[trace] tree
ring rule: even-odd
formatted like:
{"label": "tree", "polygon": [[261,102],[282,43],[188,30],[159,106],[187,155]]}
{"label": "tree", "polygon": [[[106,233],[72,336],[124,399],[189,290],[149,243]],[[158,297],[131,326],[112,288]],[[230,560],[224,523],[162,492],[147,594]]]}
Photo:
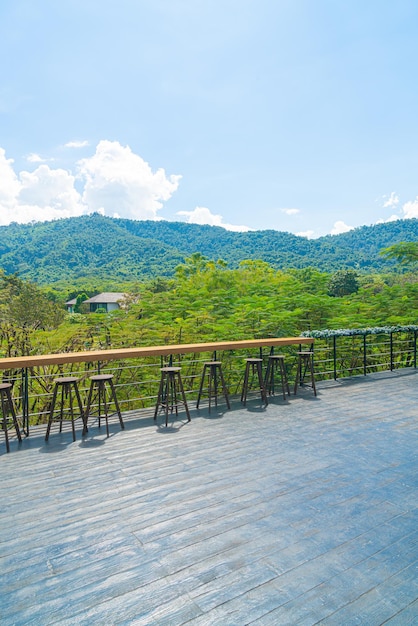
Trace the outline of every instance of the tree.
{"label": "tree", "polygon": [[359,288],[358,275],[354,270],[340,270],[333,274],[328,285],[328,293],[330,296],[339,297],[352,294],[357,292]]}
{"label": "tree", "polygon": [[77,295],[76,302],[74,307],[74,311],[75,313],[79,313],[84,312],[82,307],[82,303],[86,300],[88,299],[88,295],[84,292],[82,293]]}
{"label": "tree", "polygon": [[416,262],[418,261],[418,242],[400,242],[389,247],[382,249],[380,253],[381,255],[398,261],[400,265],[405,265]]}

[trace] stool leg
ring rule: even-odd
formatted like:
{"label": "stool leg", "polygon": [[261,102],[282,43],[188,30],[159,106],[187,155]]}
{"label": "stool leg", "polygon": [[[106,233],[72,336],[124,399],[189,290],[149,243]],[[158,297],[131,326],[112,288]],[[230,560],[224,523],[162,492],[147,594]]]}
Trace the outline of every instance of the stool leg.
{"label": "stool leg", "polygon": [[274,393],[274,364],[271,359],[269,359],[267,365],[265,376],[265,385],[266,391],[270,394]]}
{"label": "stool leg", "polygon": [[120,424],[122,430],[125,428],[122,416],[117,398],[116,393],[115,387],[112,379],[108,380],[110,386],[111,392],[111,396],[115,405],[117,414],[119,418]]}
{"label": "stool leg", "polygon": [[211,410],[212,388],[214,389],[215,399],[215,406],[217,406],[217,394],[216,375],[216,371],[215,371],[213,366],[209,366],[209,370],[208,391],[208,406],[209,414]]}
{"label": "stool leg", "polygon": [[284,383],[288,396],[290,396],[290,390],[288,378],[287,374],[286,367],[284,360],[282,362],[281,360],[282,372]]}
{"label": "stool leg", "polygon": [[189,410],[185,393],[182,381],[180,374],[178,374],[178,379],[179,387],[183,401],[187,417],[189,422],[191,421],[191,418]]}
{"label": "stool leg", "polygon": [[262,372],[262,366],[261,362],[260,362],[256,364],[256,365],[258,376],[259,385],[262,399],[267,406],[268,403],[267,396],[264,384]]}
{"label": "stool leg", "polygon": [[175,413],[177,417],[178,415],[177,392],[177,383],[178,379],[175,373],[172,373],[171,378],[171,412],[173,412],[173,408],[175,409]]}
{"label": "stool leg", "polygon": [[154,420],[158,419],[157,418],[159,408],[162,403],[163,394],[165,378],[165,374],[163,373],[162,373],[160,381],[159,389],[158,393],[156,406],[154,414]]}
{"label": "stool leg", "polygon": [[301,359],[299,356],[297,365],[296,374],[294,388],[294,395],[296,395],[298,386],[301,376]]}
{"label": "stool leg", "polygon": [[82,419],[83,425],[83,431],[84,429],[84,424],[85,420],[84,415],[84,409],[78,387],[78,383],[74,383],[74,387],[77,401],[81,419]]}
{"label": "stool leg", "polygon": [[200,383],[197,401],[196,407],[198,410],[200,402],[203,390],[205,378],[206,376],[207,367],[205,363],[204,366],[203,371]]}
{"label": "stool leg", "polygon": [[228,409],[230,409],[231,408],[229,399],[228,392],[227,388],[222,369],[221,365],[219,368],[219,371],[221,382],[224,395]]}
{"label": "stool leg", "polygon": [[8,454],[10,451],[9,439],[8,434],[7,423],[6,402],[5,402],[3,393],[1,393],[2,416],[3,420],[3,428],[5,435],[6,450]]}
{"label": "stool leg", "polygon": [[83,422],[84,424],[83,429],[83,433],[81,434],[85,435],[88,431],[88,420],[90,413],[92,399],[94,386],[94,381],[91,381],[87,400],[86,409],[85,409]]}
{"label": "stool leg", "polygon": [[[73,442],[77,441],[76,440],[75,426],[74,419],[73,394],[72,396],[70,385],[68,385],[67,392],[69,395],[70,408],[71,422],[72,430]],[[61,428],[62,426],[62,420],[61,422]],[[63,408],[62,411],[63,413]]]}
{"label": "stool leg", "polygon": [[311,377],[311,383],[314,393],[315,397],[317,394],[314,375],[313,360],[311,356],[309,356],[309,366]]}
{"label": "stool leg", "polygon": [[171,373],[170,371],[169,373],[166,380],[165,391],[165,422],[166,428],[168,425],[168,407],[169,402],[170,398],[172,403],[173,401],[173,382],[172,378]]}
{"label": "stool leg", "polygon": [[45,437],[45,441],[48,441],[51,427],[52,425],[54,411],[55,409],[56,399],[58,391],[58,387],[59,386],[55,385],[52,402],[51,403],[51,407],[48,422],[47,429]]}
{"label": "stool leg", "polygon": [[106,432],[108,439],[110,435],[109,433],[108,420],[108,404],[106,394],[106,390],[105,385],[103,381],[98,381],[98,417],[99,429],[101,424],[101,418],[104,412],[105,421],[106,425]]}
{"label": "stool leg", "polygon": [[22,442],[22,439],[18,423],[15,409],[13,400],[10,389],[6,389],[6,394],[12,418],[13,423],[19,442]]}
{"label": "stool leg", "polygon": [[280,373],[282,381],[283,396],[283,400],[286,400],[286,392],[287,390],[287,395],[290,396],[289,381],[287,380],[286,367],[285,363],[281,358],[279,361]]}
{"label": "stool leg", "polygon": [[241,403],[242,401],[245,407],[246,404],[246,400],[248,388],[249,376],[250,365],[247,361],[245,370],[243,386],[241,396]]}

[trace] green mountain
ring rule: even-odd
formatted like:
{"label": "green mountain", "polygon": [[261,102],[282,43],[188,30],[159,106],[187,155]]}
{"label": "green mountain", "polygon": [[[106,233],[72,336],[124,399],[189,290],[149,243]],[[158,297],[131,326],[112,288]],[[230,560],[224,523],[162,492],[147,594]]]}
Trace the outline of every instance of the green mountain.
{"label": "green mountain", "polygon": [[335,271],[339,269],[353,269],[382,272],[393,269],[395,263],[378,255],[381,249],[399,242],[418,240],[418,219],[400,220],[388,223],[361,227],[343,234],[311,240],[288,233],[271,230],[236,233],[218,227],[163,221],[138,221],[105,217],[99,214],[46,222],[33,222],[29,224],[12,224],[0,227],[0,267],[8,274],[16,273],[22,278],[35,281],[41,284],[51,284],[59,280],[71,281],[85,278],[106,279],[125,281],[161,276],[171,276],[177,265],[194,252],[199,252],[210,259],[224,259],[230,268],[236,268],[243,259],[259,259],[267,262],[275,268],[300,268],[312,266],[324,271]]}

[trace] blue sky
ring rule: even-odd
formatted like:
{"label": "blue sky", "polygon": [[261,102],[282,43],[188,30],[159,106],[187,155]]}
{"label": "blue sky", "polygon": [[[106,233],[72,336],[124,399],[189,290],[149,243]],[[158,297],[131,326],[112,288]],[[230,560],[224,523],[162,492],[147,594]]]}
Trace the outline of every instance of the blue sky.
{"label": "blue sky", "polygon": [[0,224],[54,219],[98,211],[106,215],[140,219],[162,219],[213,224],[236,230],[274,229],[314,237],[389,220],[418,216],[418,2],[411,0],[119,0],[1,0],[0,11]]}

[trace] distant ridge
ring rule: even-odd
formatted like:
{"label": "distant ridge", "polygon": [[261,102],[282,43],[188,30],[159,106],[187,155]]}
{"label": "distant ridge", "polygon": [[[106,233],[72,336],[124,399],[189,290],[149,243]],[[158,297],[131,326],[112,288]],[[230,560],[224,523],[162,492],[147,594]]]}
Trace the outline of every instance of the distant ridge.
{"label": "distant ridge", "polygon": [[249,259],[266,261],[277,269],[300,268],[312,266],[324,271],[334,271],[346,268],[369,272],[393,270],[394,263],[378,255],[381,249],[402,241],[418,241],[418,219],[400,220],[388,223],[360,227],[346,233],[311,240],[281,231],[268,230],[239,233],[226,230],[220,227],[163,221],[139,221],[106,217],[96,213],[86,216],[25,224],[13,223],[7,226],[0,226],[0,267],[8,274],[17,273],[20,277],[43,284],[51,284],[60,280],[70,281],[85,278],[106,279],[124,281],[148,279],[157,276],[172,276],[177,265],[194,252],[198,252],[212,260],[224,259],[230,268],[236,268],[242,260]]}

